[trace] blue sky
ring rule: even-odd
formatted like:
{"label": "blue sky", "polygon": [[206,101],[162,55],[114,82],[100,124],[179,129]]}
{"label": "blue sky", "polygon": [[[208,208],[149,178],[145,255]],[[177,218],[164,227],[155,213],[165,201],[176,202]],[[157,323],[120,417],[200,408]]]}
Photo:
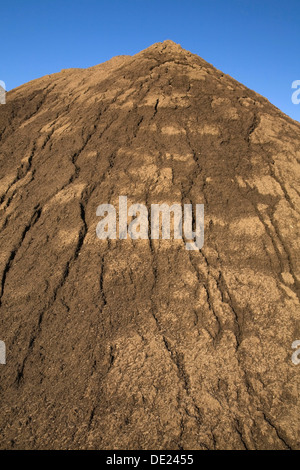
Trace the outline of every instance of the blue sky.
{"label": "blue sky", "polygon": [[300,79],[300,0],[121,0],[8,0],[2,1],[0,15],[2,44],[0,66],[0,80],[4,81],[8,90],[35,78],[71,67],[89,67],[121,54],[134,54],[156,42],[171,39],[246,85],[263,95],[287,114],[300,122],[300,106],[292,103],[292,82]]}

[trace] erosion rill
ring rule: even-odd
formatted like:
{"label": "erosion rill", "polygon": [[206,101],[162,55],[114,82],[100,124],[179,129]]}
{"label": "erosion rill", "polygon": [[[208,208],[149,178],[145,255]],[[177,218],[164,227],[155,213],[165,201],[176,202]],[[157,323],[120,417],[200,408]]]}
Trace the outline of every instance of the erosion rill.
{"label": "erosion rill", "polygon": [[[134,56],[121,56],[89,69],[72,69],[38,79],[7,93],[5,105],[0,105],[1,175],[0,338],[6,346],[6,364],[0,365],[0,447],[8,449],[295,449],[299,447],[299,367],[292,362],[292,342],[299,339],[300,264],[299,259],[300,203],[300,126],[260,96],[171,41],[157,44]],[[118,205],[119,196],[127,196],[129,204],[143,204],[149,209],[152,204],[204,204],[205,239],[201,250],[186,250],[185,239],[98,239],[96,208],[102,204]]]}

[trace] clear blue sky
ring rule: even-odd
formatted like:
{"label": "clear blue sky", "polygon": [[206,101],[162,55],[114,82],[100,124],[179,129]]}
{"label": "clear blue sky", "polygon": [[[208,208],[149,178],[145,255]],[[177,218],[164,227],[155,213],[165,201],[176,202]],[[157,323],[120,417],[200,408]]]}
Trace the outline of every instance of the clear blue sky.
{"label": "clear blue sky", "polygon": [[294,80],[300,80],[300,0],[105,0],[1,0],[0,22],[2,43],[0,66],[0,80],[4,81],[8,90],[35,78],[71,67],[86,67],[98,64],[116,55],[125,54],[132,55],[156,42],[171,39],[192,52],[197,54],[218,68],[269,99],[274,104],[295,119],[300,120],[300,105],[293,105],[291,99],[292,92],[291,85]]}

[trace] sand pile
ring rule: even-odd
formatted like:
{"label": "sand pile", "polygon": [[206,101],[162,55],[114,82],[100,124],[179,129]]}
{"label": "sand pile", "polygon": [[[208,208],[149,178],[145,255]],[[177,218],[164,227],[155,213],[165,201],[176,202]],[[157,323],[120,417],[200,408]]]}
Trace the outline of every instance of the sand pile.
{"label": "sand pile", "polygon": [[[0,107],[0,215],[1,219],[0,249],[0,339],[6,343],[7,365],[0,365],[0,448],[52,449],[299,449],[299,367],[292,363],[292,342],[299,339],[300,253],[300,125],[280,112],[265,99],[171,41],[156,44],[134,56],[121,56],[89,69],[72,69],[38,79],[6,94],[7,104]],[[204,204],[205,237],[202,251],[187,250],[184,240],[100,240],[96,234],[98,205],[109,203],[118,208],[119,196],[127,196],[129,204],[140,203],[150,209],[151,204]]]}

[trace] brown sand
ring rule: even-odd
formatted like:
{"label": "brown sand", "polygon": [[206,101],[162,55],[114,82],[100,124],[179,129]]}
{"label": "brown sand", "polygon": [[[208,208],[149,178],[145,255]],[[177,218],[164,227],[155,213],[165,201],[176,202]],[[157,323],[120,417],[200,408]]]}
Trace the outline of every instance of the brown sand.
{"label": "brown sand", "polygon": [[[72,69],[38,79],[8,93],[7,104],[0,107],[1,164],[0,170],[1,222],[0,258],[1,286],[0,338],[7,344],[7,365],[0,365],[0,447],[8,449],[299,449],[299,367],[291,362],[291,343],[299,337],[300,265],[299,260],[300,204],[300,126],[260,96],[171,41],[156,44],[134,56],[122,56],[86,70]],[[187,251],[183,242],[171,240],[101,241],[96,237],[96,206],[108,202],[117,205],[119,195],[127,195],[131,203],[205,203],[205,242],[201,252]]]}

